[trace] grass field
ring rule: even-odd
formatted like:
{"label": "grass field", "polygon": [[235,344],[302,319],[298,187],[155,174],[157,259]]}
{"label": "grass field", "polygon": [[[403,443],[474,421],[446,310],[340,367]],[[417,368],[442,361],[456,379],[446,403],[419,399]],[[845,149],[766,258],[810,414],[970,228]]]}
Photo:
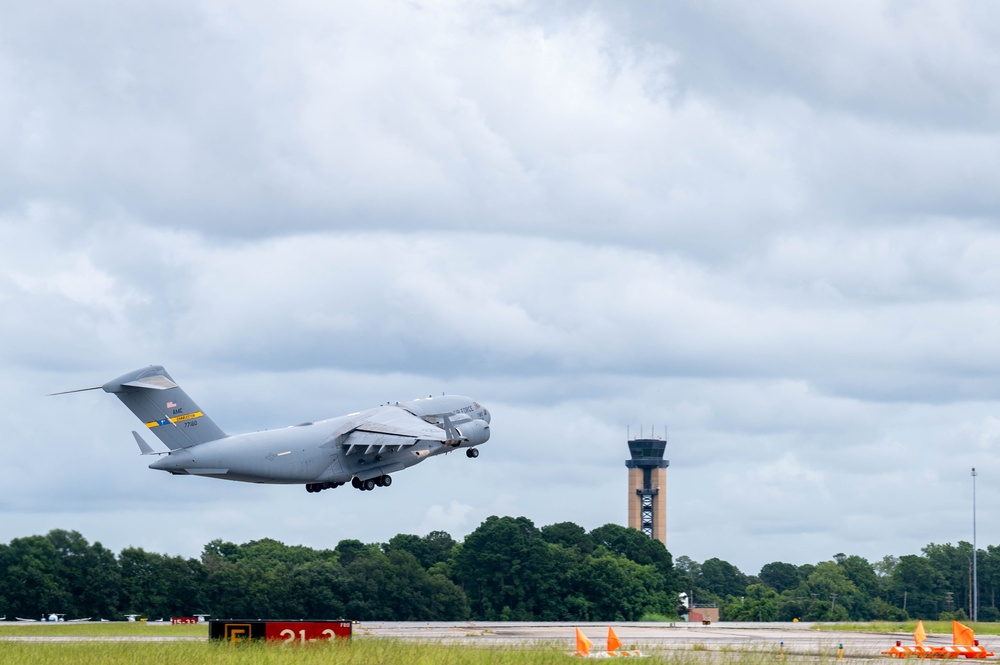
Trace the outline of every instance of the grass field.
{"label": "grass field", "polygon": [[[100,665],[205,665],[219,663],[231,665],[308,665],[333,662],[339,665],[542,665],[573,662],[566,653],[569,641],[527,643],[510,646],[457,644],[376,637],[366,637],[354,640],[288,645],[277,643],[258,643],[233,646],[207,640],[207,624],[183,625],[120,622],[116,623],[0,624],[0,665],[65,665],[82,663]],[[780,660],[774,648],[711,647],[696,644],[688,649],[668,651],[648,651],[643,663],[666,663],[670,665],[704,665],[708,663],[725,663],[731,665],[762,665]],[[917,623],[872,622],[868,623],[824,624],[815,628],[842,631],[911,633]],[[835,663],[834,655],[795,655],[788,653],[785,663]],[[951,622],[925,622],[925,630],[931,634],[950,635]],[[973,626],[978,635],[1000,635],[1000,624],[979,623]],[[64,637],[68,640],[23,641],[33,637]],[[884,659],[868,655],[854,661],[867,662]],[[105,641],[112,637],[121,637],[123,641]]]}
{"label": "grass field", "polygon": [[[230,665],[314,665],[334,663],[338,665],[552,665],[579,662],[557,645],[541,644],[488,648],[371,638],[360,640],[287,646],[275,643],[258,643],[234,646],[206,641],[156,642],[18,642],[0,640],[0,665],[22,665],[193,665],[225,664]],[[712,652],[697,649],[685,652],[653,653],[640,661],[647,664],[696,665],[724,663],[730,665],[765,665],[778,661],[777,652],[756,650]],[[786,663],[834,663],[834,657],[800,659],[790,656]]]}
{"label": "grass field", "polygon": [[[904,622],[881,622],[816,624],[813,629],[822,630],[850,631],[859,632],[912,633],[916,628],[917,620]],[[1000,635],[1000,623],[972,622],[966,621],[961,623],[973,629],[976,635]],[[951,635],[952,629],[951,621],[923,621],[925,632],[929,635]]]}
{"label": "grass field", "polygon": [[532,664],[566,663],[568,656],[557,650],[473,649],[466,647],[407,643],[382,639],[286,646],[274,643],[233,646],[205,641],[161,642],[84,642],[56,643],[0,642],[0,664],[77,665],[82,663],[100,665],[206,665],[212,663],[223,663],[235,665],[308,665],[335,662],[339,665],[524,665]]}
{"label": "grass field", "polygon": [[[305,665],[333,663],[340,665],[532,665],[567,664],[574,661],[567,653],[569,641],[530,642],[514,645],[460,644],[375,637],[356,638],[352,640],[288,645],[272,642],[235,645],[208,641],[206,625],[173,625],[130,623],[89,623],[85,624],[0,624],[0,665],[76,665],[81,663],[99,665],[204,665],[219,663],[230,665]],[[775,649],[710,649],[701,644],[687,650],[648,652],[642,663],[678,665],[704,665],[709,662],[735,665],[763,665],[777,661]],[[833,657],[803,660],[790,657],[787,662],[832,663]],[[66,637],[65,641],[54,640],[36,641],[30,637]],[[189,639],[149,640],[157,637],[184,637]],[[123,641],[106,641],[112,637],[121,637]]]}
{"label": "grass field", "polygon": [[90,622],[80,623],[64,622],[13,623],[5,622],[0,624],[0,637],[9,636],[90,636],[94,637],[109,636],[161,636],[184,637],[208,637],[208,624],[180,624],[176,625],[160,623],[134,622]]}

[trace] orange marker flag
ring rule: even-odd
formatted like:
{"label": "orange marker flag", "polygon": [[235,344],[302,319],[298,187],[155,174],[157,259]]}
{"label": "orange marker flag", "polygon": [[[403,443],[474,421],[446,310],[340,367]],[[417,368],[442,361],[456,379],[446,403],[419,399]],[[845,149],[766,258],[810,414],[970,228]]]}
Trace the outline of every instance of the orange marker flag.
{"label": "orange marker flag", "polygon": [[622,644],[621,640],[617,636],[610,625],[608,630],[607,645],[607,651],[610,652],[616,651],[616,650],[621,648]]}
{"label": "orange marker flag", "polygon": [[952,624],[953,640],[953,645],[965,645],[970,646],[974,645],[975,636],[972,629],[958,622],[953,620]]}
{"label": "orange marker flag", "polygon": [[916,645],[919,646],[926,640],[926,634],[923,625],[922,620],[919,620],[914,633],[914,640]]}
{"label": "orange marker flag", "polygon": [[582,632],[579,628],[576,628],[576,649],[577,655],[584,656],[588,656],[592,643]]}

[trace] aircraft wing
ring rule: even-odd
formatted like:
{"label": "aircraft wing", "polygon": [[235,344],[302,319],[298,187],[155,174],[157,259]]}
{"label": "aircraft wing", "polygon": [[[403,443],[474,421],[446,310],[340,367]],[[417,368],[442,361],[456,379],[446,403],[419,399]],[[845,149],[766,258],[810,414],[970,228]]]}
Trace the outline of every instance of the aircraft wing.
{"label": "aircraft wing", "polygon": [[374,452],[381,454],[387,450],[394,452],[400,449],[414,445],[417,441],[416,438],[359,431],[353,431],[345,438],[340,441],[347,455],[358,453],[367,454]]}
{"label": "aircraft wing", "polygon": [[355,431],[389,435],[427,441],[447,441],[451,439],[443,429],[431,424],[399,407],[379,407],[362,422],[355,427]]}

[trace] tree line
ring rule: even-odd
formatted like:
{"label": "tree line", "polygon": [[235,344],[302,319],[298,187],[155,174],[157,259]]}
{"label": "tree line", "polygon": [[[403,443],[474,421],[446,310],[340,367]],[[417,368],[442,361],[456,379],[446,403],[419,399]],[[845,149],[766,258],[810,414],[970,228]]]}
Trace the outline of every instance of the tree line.
{"label": "tree line", "polygon": [[45,535],[18,538],[0,547],[0,616],[32,618],[59,612],[70,618],[84,617],[118,619],[129,613],[156,619],[205,613],[215,617],[346,618],[361,620],[638,620],[647,615],[671,615],[678,604],[671,557],[663,545],[634,530],[611,524],[589,531],[569,522],[537,528],[527,517],[490,517],[460,543],[441,530],[422,536],[399,534],[386,543],[366,544],[354,539],[341,540],[333,550],[319,550],[266,539],[240,544],[214,540],[205,546],[199,559],[170,556],[130,547],[116,555],[96,541],[92,544],[76,531],[54,530]]}
{"label": "tree line", "polygon": [[[775,561],[749,576],[724,559],[712,558],[700,563],[682,555],[675,563],[665,546],[635,530],[610,523],[590,531],[568,521],[538,528],[528,518],[492,516],[459,543],[442,530],[419,536],[402,533],[381,544],[342,539],[335,548],[318,550],[267,539],[238,544],[213,539],[196,559],[171,556],[129,547],[117,554],[73,531],[57,530],[0,544],[0,616],[34,618],[56,612],[75,617],[118,619],[129,613],[156,619],[205,613],[215,617],[346,618],[361,620],[469,620],[626,621],[679,618],[681,592],[695,605],[718,605],[722,621],[787,621],[904,620],[908,618],[967,619],[971,614],[971,544],[926,545],[919,555],[887,556],[873,564],[857,555],[836,554],[831,561],[801,565]],[[995,592],[1000,583],[1000,549],[992,546],[977,552],[981,621],[1000,621]]]}
{"label": "tree line", "polygon": [[[973,546],[961,540],[958,545],[930,543],[922,549],[920,555],[888,556],[873,563],[857,555],[834,554],[833,560],[812,564],[798,565],[777,561],[765,564],[757,575],[746,575],[730,563],[714,557],[700,563],[683,556],[676,560],[676,572],[681,588],[692,597],[694,603],[718,605],[721,619],[735,621],[836,621],[905,620],[909,618],[967,620],[972,614],[973,593]],[[997,591],[1000,586],[1000,547],[991,546],[975,553],[979,596],[978,619],[982,621],[1000,621],[1000,611],[997,607]]]}

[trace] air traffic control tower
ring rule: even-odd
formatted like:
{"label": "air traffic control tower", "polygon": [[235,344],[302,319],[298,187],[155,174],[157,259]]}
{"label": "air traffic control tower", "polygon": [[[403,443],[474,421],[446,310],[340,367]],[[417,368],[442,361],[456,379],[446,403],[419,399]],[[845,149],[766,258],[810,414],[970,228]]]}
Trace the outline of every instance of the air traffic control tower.
{"label": "air traffic control tower", "polygon": [[663,439],[650,439],[640,438],[627,441],[632,458],[625,462],[628,472],[629,481],[628,500],[628,527],[639,530],[666,545],[666,471],[670,461],[663,459],[667,442]]}

